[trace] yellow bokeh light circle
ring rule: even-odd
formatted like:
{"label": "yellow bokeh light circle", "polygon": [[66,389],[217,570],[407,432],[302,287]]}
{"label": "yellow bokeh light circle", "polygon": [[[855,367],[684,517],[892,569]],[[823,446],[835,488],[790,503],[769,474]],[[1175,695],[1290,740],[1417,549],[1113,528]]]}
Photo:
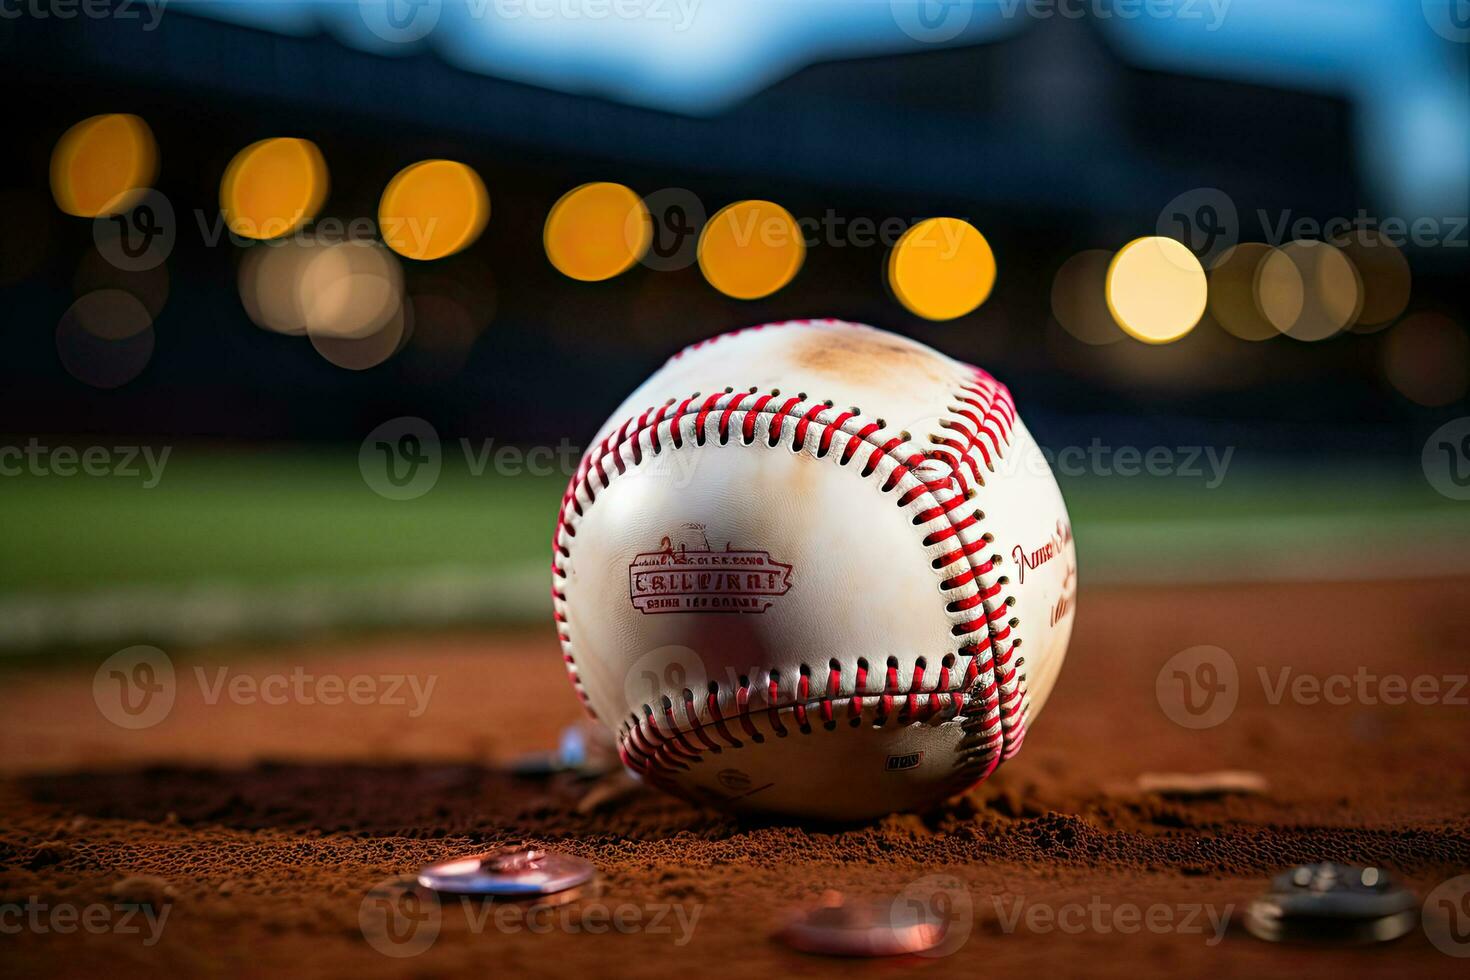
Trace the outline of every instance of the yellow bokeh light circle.
{"label": "yellow bokeh light circle", "polygon": [[474,243],[486,227],[490,213],[490,200],[484,182],[472,168],[456,161],[435,159],[412,164],[395,175],[384,190],[379,207],[379,227],[385,244],[404,257],[425,261],[440,259],[460,251]]}
{"label": "yellow bokeh light circle", "polygon": [[549,260],[564,275],[580,281],[604,281],[625,272],[643,256],[651,240],[652,228],[649,213],[639,196],[626,186],[608,181],[582,184],[563,195],[549,211],[543,231],[543,244]]}
{"label": "yellow bokeh light circle", "polygon": [[247,316],[260,328],[287,335],[304,335],[307,331],[306,317],[299,296],[299,288],[304,270],[324,246],[306,236],[299,236],[266,245],[253,245],[243,253],[238,273],[239,294]]}
{"label": "yellow bokeh light circle", "polygon": [[1356,320],[1363,305],[1363,282],[1351,261],[1341,250],[1328,243],[1314,240],[1297,240],[1273,250],[1261,259],[1256,274],[1256,298],[1262,313],[1281,333],[1301,341],[1318,341],[1334,336]]}
{"label": "yellow bokeh light circle", "polygon": [[1363,229],[1333,240],[1331,244],[1340,249],[1358,271],[1363,291],[1363,303],[1357,319],[1349,328],[1356,332],[1368,333],[1383,329],[1399,318],[1407,307],[1412,291],[1412,273],[1408,262],[1401,249],[1388,237],[1370,229]]}
{"label": "yellow bokeh light circle", "polygon": [[778,204],[762,200],[745,200],[726,206],[712,217],[701,232],[697,249],[698,264],[707,281],[720,292],[737,299],[756,299],[772,294],[791,281],[804,262],[806,246],[800,229],[792,215]]}
{"label": "yellow bokeh light circle", "polygon": [[958,218],[938,217],[919,221],[900,237],[889,257],[888,270],[889,285],[900,302],[915,315],[931,320],[950,320],[970,313],[989,298],[997,277],[997,265],[992,249],[983,235],[968,222]]}
{"label": "yellow bokeh light circle", "polygon": [[1145,343],[1162,344],[1181,339],[1196,326],[1205,312],[1209,286],[1203,268],[1187,246],[1173,238],[1150,236],[1136,239],[1118,251],[1108,269],[1106,288],[1107,303],[1114,320],[1129,335]]}
{"label": "yellow bokeh light circle", "polygon": [[1239,339],[1256,342],[1272,339],[1280,335],[1277,330],[1262,314],[1256,302],[1256,281],[1260,263],[1272,250],[1270,246],[1256,242],[1245,242],[1225,249],[1214,261],[1209,272],[1209,290],[1208,307],[1211,314],[1224,330]]}
{"label": "yellow bokeh light circle", "polygon": [[404,295],[404,277],[400,261],[379,242],[368,240],[345,240],[319,246],[301,270],[296,287],[296,304],[302,313],[307,333],[311,336],[347,339],[362,339],[379,333],[392,321],[402,304]]}
{"label": "yellow bokeh light circle", "polygon": [[296,230],[316,217],[326,199],[329,186],[329,177],[325,161],[318,147],[309,140],[283,137],[262,140],[247,146],[234,156],[225,170],[220,189],[220,207],[230,232],[241,237],[259,240],[279,238]]}
{"label": "yellow bokeh light circle", "polygon": [[75,216],[92,218],[126,212],[141,194],[150,187],[157,174],[158,157],[156,141],[147,124],[138,116],[126,114],[104,114],[85,119],[66,131],[54,147],[50,163],[50,182],[54,199],[61,211]]}

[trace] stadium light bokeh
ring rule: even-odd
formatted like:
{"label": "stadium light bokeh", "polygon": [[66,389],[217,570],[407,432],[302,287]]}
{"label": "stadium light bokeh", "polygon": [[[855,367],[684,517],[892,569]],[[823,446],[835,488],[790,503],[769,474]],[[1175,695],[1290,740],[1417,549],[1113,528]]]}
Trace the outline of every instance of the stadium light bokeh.
{"label": "stadium light bokeh", "polygon": [[[425,2],[409,5],[410,17],[387,17],[389,0],[172,0],[169,9],[294,36],[327,32],[349,46],[389,57],[430,50],[461,69],[566,92],[594,95],[642,106],[698,115],[717,113],[806,65],[830,60],[989,42],[1074,14],[1080,5],[1056,5],[1048,17],[1033,15],[1024,3],[812,0],[704,0],[696,4],[668,4],[668,17],[591,17],[580,7],[526,0],[505,3]],[[1462,46],[1435,33],[1417,0],[1299,0],[1232,0],[1227,4],[1199,4],[1193,16],[1093,15],[1116,53],[1139,66],[1340,95],[1353,103],[1359,115],[1358,143],[1368,174],[1388,207],[1402,214],[1463,214],[1470,210],[1470,126],[1470,73]]]}

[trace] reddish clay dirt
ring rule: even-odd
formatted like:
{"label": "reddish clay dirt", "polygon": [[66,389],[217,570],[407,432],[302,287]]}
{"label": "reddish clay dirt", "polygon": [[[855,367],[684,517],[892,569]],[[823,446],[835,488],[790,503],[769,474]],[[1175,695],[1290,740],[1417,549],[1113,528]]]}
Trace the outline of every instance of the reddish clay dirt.
{"label": "reddish clay dirt", "polygon": [[[551,633],[374,637],[267,650],[216,649],[174,658],[180,680],[173,712],[156,727],[126,732],[103,719],[92,698],[94,663],[5,674],[0,787],[0,972],[17,976],[562,974],[631,976],[821,974],[892,976],[924,969],[1013,976],[1302,975],[1463,975],[1464,963],[1439,951],[1419,928],[1394,943],[1349,949],[1265,944],[1240,928],[1241,912],[1271,873],[1292,863],[1327,859],[1389,868],[1422,895],[1470,868],[1470,768],[1464,764],[1470,689],[1451,690],[1467,670],[1470,581],[1084,591],[1071,656],[1021,755],[986,784],[931,811],[847,828],[743,823],[643,790],[579,811],[589,785],[566,775],[541,780],[510,777],[501,764],[518,753],[548,747],[578,714]],[[947,957],[854,962],[797,954],[770,938],[785,909],[830,888],[889,899],[935,875],[952,876],[970,904],[968,939]],[[598,891],[539,917],[450,900],[432,912],[403,906],[398,884],[423,864],[499,843],[539,843],[590,858],[604,875]],[[207,695],[220,676],[261,679],[297,668],[320,675],[412,674],[436,684],[421,715],[406,705],[247,704]],[[1239,705],[1219,726],[1193,732],[1170,722],[1158,704],[1154,679],[1172,654],[1202,643],[1225,648],[1240,668]],[[1265,794],[1173,799],[1133,788],[1142,773],[1251,769],[1270,781]],[[1285,679],[1367,675],[1341,705],[1276,691]],[[1437,678],[1440,704],[1385,703],[1387,677]],[[388,939],[359,916],[385,896],[413,916]]]}

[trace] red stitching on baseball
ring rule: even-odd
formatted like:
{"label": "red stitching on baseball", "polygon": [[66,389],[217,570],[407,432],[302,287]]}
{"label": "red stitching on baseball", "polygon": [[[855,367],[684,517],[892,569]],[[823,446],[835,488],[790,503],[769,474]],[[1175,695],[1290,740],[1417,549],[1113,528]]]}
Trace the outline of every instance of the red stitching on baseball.
{"label": "red stitching on baseball", "polygon": [[781,738],[787,736],[788,731],[780,721],[778,714],[779,710],[779,684],[777,671],[771,670],[768,692],[768,716],[773,729]]}
{"label": "red stitching on baseball", "polygon": [[[693,734],[715,752],[721,751],[708,737],[710,730],[720,731],[717,721],[694,721],[689,728],[680,730],[670,737],[659,731],[655,717],[649,712],[645,723],[632,716],[633,725],[623,725],[619,735],[620,745],[632,749],[625,755],[640,757],[630,767],[645,775],[657,776],[660,770],[688,770],[682,759],[693,765],[703,761],[703,754],[688,742],[687,736]],[[899,692],[910,698],[927,695],[929,702],[937,706],[935,711],[923,711],[924,718],[943,720],[959,714],[965,695],[961,689],[937,690],[914,693]],[[769,710],[776,713],[789,711],[795,716],[812,708],[820,712],[825,704],[835,717],[834,699],[816,698],[807,703],[774,704]],[[996,753],[1002,739],[997,732],[983,743],[987,750],[982,753],[967,753],[967,757],[977,755],[988,761]],[[895,715],[891,709],[893,695],[885,695],[883,699],[889,706],[889,710],[879,712],[878,726],[886,725]],[[990,710],[985,716],[988,730],[999,716],[998,710]],[[900,724],[907,724],[914,720],[905,709],[896,715]],[[759,731],[751,727],[752,741],[761,741]],[[950,698],[950,711],[946,711],[942,699],[945,695]],[[730,747],[740,747],[738,740],[731,740]],[[860,698],[856,694],[849,701]]]}

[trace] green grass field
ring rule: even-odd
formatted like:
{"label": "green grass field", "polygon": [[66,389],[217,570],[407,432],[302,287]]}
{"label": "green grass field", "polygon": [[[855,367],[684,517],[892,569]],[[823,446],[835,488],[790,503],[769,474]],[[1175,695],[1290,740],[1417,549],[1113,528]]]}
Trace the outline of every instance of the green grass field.
{"label": "green grass field", "polygon": [[[391,501],[372,492],[359,471],[356,452],[346,448],[235,451],[184,445],[171,452],[156,487],[143,488],[144,477],[7,475],[0,482],[6,533],[0,539],[0,649],[25,649],[139,633],[180,641],[228,638],[282,618],[299,629],[348,622],[375,624],[507,621],[545,616],[549,542],[565,477],[472,475],[462,455],[446,451],[442,474],[431,492],[410,501]],[[1395,473],[1331,467],[1288,471],[1236,461],[1218,488],[1206,489],[1202,478],[1089,476],[1062,480],[1077,538],[1083,583],[1456,573],[1470,562],[1470,508],[1437,495],[1414,468]]]}
{"label": "green grass field", "polygon": [[339,450],[300,450],[238,453],[183,447],[171,453],[158,486],[143,490],[140,479],[21,476],[0,481],[9,527],[2,546],[6,559],[0,571],[0,590],[87,589],[101,585],[228,579],[243,582],[276,583],[289,578],[362,574],[436,565],[512,566],[530,561],[547,562],[556,509],[567,480],[562,477],[474,477],[451,456],[433,490],[408,502],[387,500],[370,490],[359,471],[356,453]]}

